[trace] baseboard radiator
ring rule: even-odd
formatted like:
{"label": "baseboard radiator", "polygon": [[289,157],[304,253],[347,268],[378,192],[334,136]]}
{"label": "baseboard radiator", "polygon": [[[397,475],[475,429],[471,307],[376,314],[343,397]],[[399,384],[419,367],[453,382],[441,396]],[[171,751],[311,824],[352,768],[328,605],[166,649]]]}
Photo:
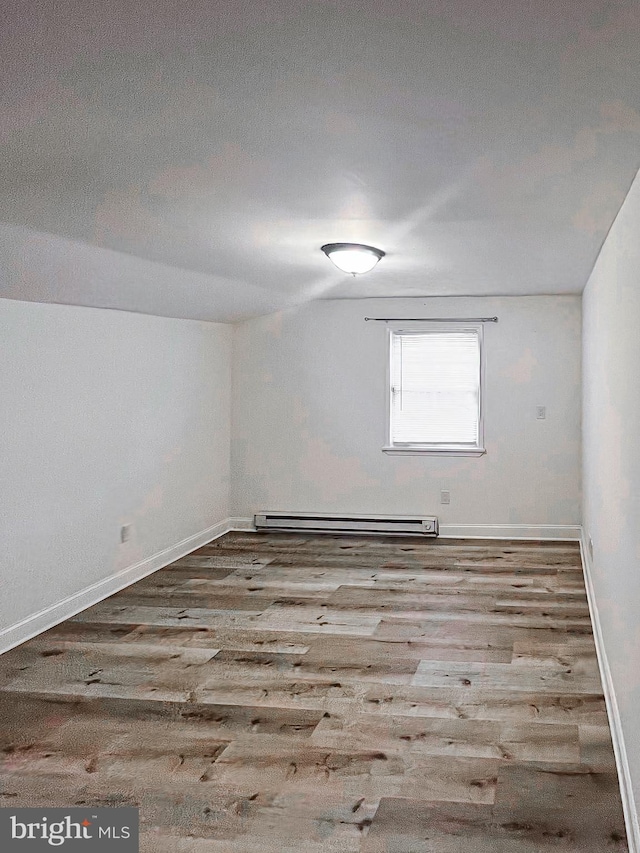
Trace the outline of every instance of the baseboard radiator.
{"label": "baseboard radiator", "polygon": [[434,517],[358,515],[337,515],[308,513],[261,512],[254,515],[254,522],[257,530],[271,531],[275,530],[292,531],[320,532],[398,535],[409,535],[414,534],[430,536],[438,536],[438,519]]}

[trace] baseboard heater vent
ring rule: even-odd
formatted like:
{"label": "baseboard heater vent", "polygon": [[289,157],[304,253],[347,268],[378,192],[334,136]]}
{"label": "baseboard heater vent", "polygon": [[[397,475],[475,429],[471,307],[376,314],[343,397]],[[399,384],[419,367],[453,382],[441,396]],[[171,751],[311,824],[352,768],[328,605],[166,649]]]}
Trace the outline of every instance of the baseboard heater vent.
{"label": "baseboard heater vent", "polygon": [[434,517],[357,515],[334,515],[307,513],[263,512],[253,516],[256,530],[274,530],[320,532],[402,534],[400,535],[415,534],[433,536],[438,536],[438,519]]}

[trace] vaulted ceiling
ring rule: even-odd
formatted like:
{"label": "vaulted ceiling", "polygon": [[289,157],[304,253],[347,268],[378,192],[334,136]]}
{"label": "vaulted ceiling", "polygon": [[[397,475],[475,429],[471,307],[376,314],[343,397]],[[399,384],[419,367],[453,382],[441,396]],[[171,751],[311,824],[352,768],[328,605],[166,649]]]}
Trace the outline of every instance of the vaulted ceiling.
{"label": "vaulted ceiling", "polygon": [[[227,320],[268,312],[312,298],[361,296],[580,293],[640,161],[640,4],[635,0],[194,0],[66,0],[5,0],[1,31],[0,232],[0,296],[100,305],[180,316]],[[336,271],[318,249],[322,243],[347,240],[379,245],[388,255],[371,274],[354,279]],[[24,272],[25,259],[40,271]]]}

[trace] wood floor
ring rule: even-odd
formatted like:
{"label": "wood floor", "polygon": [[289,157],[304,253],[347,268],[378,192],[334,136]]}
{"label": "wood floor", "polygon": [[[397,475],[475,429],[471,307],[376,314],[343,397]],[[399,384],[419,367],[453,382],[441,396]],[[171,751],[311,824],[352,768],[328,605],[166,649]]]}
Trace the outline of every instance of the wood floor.
{"label": "wood floor", "polygon": [[142,852],[153,853],[536,853],[544,851],[627,851],[620,797],[577,544],[348,537],[232,533],[199,550],[0,658],[0,744],[3,751],[0,806],[136,805],[140,808]]}

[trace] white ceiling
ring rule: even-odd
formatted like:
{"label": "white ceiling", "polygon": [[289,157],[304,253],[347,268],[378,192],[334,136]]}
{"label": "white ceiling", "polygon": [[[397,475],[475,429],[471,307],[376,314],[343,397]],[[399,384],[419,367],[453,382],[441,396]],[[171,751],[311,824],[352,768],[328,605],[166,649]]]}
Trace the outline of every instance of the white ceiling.
{"label": "white ceiling", "polygon": [[[168,315],[233,320],[319,297],[563,293],[580,292],[640,161],[640,4],[635,0],[194,0],[103,0],[5,0],[1,33],[0,216],[12,246],[0,278],[0,296],[101,305]],[[15,235],[50,246],[49,256],[82,255],[86,281],[66,272],[39,284],[14,268],[22,251]],[[353,280],[336,271],[318,248],[325,242],[352,240],[378,245],[389,254],[371,274]]]}

